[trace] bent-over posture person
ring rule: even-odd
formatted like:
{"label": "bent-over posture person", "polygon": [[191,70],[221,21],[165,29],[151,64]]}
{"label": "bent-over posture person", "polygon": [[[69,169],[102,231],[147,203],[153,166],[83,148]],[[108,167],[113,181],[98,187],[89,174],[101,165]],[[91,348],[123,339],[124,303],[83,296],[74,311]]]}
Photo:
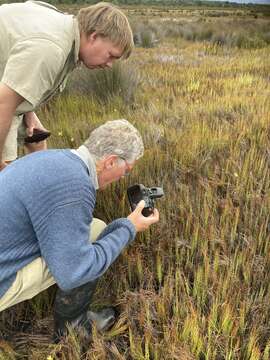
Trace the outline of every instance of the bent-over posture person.
{"label": "bent-over posture person", "polygon": [[[68,76],[81,62],[90,69],[111,67],[114,61],[120,58],[128,58],[133,48],[133,35],[126,16],[116,7],[108,3],[100,3],[81,9],[76,17],[62,12],[50,4],[38,1],[27,1],[23,3],[3,4],[0,8],[0,170],[5,167],[7,163],[17,158],[17,143],[23,144],[26,134],[32,137],[34,129],[45,130],[34,112],[38,107],[46,102],[56,93],[64,88]],[[46,149],[46,141],[27,145],[29,152]]]}
{"label": "bent-over posture person", "polygon": [[91,334],[91,323],[94,319],[100,329],[105,328],[114,320],[115,315],[112,308],[104,309],[99,313],[88,311],[98,278],[103,274],[126,246],[134,240],[136,232],[145,230],[160,218],[157,210],[149,217],[144,217],[141,213],[144,205],[142,201],[128,217],[115,220],[107,226],[103,221],[93,218],[97,189],[103,189],[111,183],[119,180],[131,171],[137,160],[143,155],[144,148],[140,133],[126,120],[115,120],[108,122],[94,130],[86,142],[76,150],[46,150],[26,155],[5,168],[0,174],[0,293],[0,311],[34,296],[55,283],[59,286],[56,296],[54,313],[55,327],[55,335],[59,337],[65,334],[67,322],[74,327],[83,327],[87,333]]}

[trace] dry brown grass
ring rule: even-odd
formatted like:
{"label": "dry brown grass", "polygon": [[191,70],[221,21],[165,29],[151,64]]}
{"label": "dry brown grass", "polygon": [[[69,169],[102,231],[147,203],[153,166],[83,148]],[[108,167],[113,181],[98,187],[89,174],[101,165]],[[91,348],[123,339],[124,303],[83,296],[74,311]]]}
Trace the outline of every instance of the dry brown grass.
{"label": "dry brown grass", "polygon": [[270,289],[270,224],[270,156],[269,45],[259,49],[239,49],[203,42],[192,42],[176,37],[161,42],[154,49],[137,48],[129,63],[132,68],[134,62],[140,71],[142,82],[131,107],[118,95],[102,106],[87,96],[70,96],[58,98],[39,113],[53,133],[50,143],[51,147],[77,147],[87,135],[89,130],[106,120],[125,117],[138,127],[142,133],[147,147],[144,158],[140,161],[129,179],[117,184],[98,196],[96,215],[107,221],[129,214],[125,192],[127,185],[138,181],[147,185],[163,185],[167,197],[157,203],[161,214],[161,222],[146,233],[138,235],[134,244],[127,249],[101,280],[93,306],[111,303],[117,305],[121,316],[111,331],[103,335],[94,332],[92,344],[82,353],[76,334],[72,334],[62,345],[55,346],[50,343],[53,288],[29,302],[17,306],[1,314],[0,332],[5,339],[0,344],[3,359],[23,358],[43,360],[49,355],[54,359],[151,359],[268,360],[270,355]]}

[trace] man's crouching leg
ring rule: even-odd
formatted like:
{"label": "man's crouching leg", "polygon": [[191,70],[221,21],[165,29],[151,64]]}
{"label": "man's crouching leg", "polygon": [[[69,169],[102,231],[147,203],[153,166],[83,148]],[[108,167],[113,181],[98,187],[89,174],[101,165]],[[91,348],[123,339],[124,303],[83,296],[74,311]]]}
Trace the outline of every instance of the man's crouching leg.
{"label": "man's crouching leg", "polygon": [[[98,312],[89,311],[89,307],[91,303],[98,281],[95,280],[68,291],[64,291],[58,288],[55,299],[54,318],[54,341],[57,342],[68,333],[68,327],[78,330],[83,336],[87,340],[91,337],[92,323],[95,323],[98,330],[103,331],[112,326],[116,318],[116,314],[114,308],[112,307],[105,308]],[[91,232],[90,239],[92,242],[96,240],[99,235],[106,226],[104,222],[98,219],[93,219],[91,226]]]}

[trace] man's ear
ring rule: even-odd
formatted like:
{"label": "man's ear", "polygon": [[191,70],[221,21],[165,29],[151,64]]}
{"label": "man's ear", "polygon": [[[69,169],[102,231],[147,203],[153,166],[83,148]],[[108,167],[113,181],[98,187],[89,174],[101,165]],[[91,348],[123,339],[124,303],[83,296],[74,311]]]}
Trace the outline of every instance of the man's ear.
{"label": "man's ear", "polygon": [[87,37],[87,41],[90,43],[95,43],[93,42],[97,39],[98,35],[96,31],[94,31],[94,32],[88,35]]}
{"label": "man's ear", "polygon": [[110,155],[105,159],[104,163],[104,167],[109,170],[116,166],[117,165],[118,157],[117,155]]}

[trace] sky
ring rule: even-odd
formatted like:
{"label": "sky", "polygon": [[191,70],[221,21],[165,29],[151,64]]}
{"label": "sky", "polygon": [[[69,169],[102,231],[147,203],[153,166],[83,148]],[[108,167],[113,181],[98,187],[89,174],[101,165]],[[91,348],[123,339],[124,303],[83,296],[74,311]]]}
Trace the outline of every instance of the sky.
{"label": "sky", "polygon": [[262,4],[266,4],[270,5],[270,0],[207,0],[210,1],[224,1],[233,2],[246,4],[247,3]]}

